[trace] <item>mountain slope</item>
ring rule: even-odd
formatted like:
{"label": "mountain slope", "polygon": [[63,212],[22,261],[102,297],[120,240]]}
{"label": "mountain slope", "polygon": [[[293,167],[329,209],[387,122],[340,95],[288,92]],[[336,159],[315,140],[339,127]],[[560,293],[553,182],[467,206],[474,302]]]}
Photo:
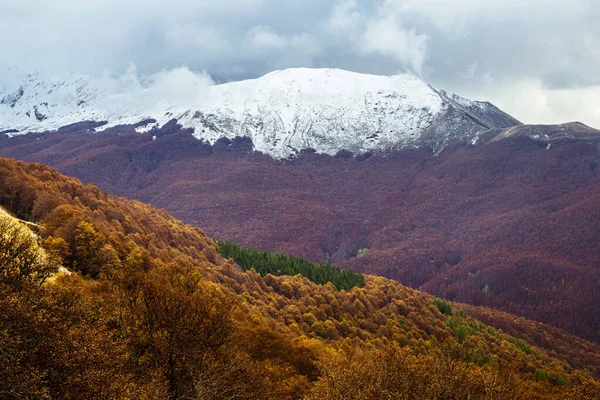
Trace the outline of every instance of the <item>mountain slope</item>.
{"label": "mountain slope", "polygon": [[106,121],[106,127],[122,124],[142,124],[137,130],[148,130],[152,126],[161,126],[173,118],[187,128],[194,128],[194,136],[212,143],[222,137],[246,136],[252,139],[255,149],[278,158],[284,158],[308,147],[332,155],[341,149],[356,151],[382,150],[394,147],[428,146],[439,152],[452,143],[475,140],[480,132],[493,128],[509,128],[520,123],[489,103],[470,101],[434,88],[413,75],[378,76],[361,74],[335,69],[314,69],[298,68],[272,72],[258,79],[215,85],[189,72],[175,72],[176,76],[162,76],[142,85],[133,73],[120,78],[75,76],[58,78],[12,71],[12,77],[0,91],[0,132],[18,133],[53,129],[83,121]]}
{"label": "mountain slope", "polygon": [[[0,390],[5,398],[25,394],[38,398],[151,398],[208,397],[222,400],[233,397],[297,399],[318,397],[333,375],[360,377],[362,383],[334,380],[335,385],[343,383],[344,389],[371,393],[370,398],[381,398],[380,385],[363,382],[385,373],[388,395],[436,399],[449,394],[454,398],[529,398],[533,399],[578,398],[577,393],[598,394],[598,384],[585,373],[599,374],[600,352],[597,345],[572,338],[573,347],[564,347],[566,333],[542,330],[547,348],[534,346],[477,321],[450,304],[383,278],[366,276],[366,287],[339,292],[332,284],[317,285],[299,276],[260,276],[252,271],[244,272],[232,261],[219,257],[212,241],[196,228],[190,227],[147,205],[104,194],[93,186],[85,186],[45,166],[0,159],[0,203],[22,218],[34,216],[40,223],[44,247],[75,271],[93,273],[88,267],[95,265],[101,272],[84,280],[77,272],[46,284],[39,278],[26,292],[13,284],[13,277],[35,277],[36,263],[16,273],[1,263],[0,286],[0,321],[9,334],[1,335],[0,374],[6,384]],[[357,359],[371,366],[363,375],[355,370]],[[382,358],[402,371],[378,364]],[[6,250],[6,237],[0,234],[0,248]],[[579,371],[566,363],[577,359]],[[529,323],[518,325],[529,335]],[[558,359],[547,356],[552,350]],[[506,315],[496,317],[506,323]]]}
{"label": "mountain slope", "polygon": [[600,131],[585,125],[579,122],[568,123],[555,125],[521,125],[508,128],[493,128],[479,135],[476,143],[482,144],[513,137],[521,137],[523,136],[546,142],[551,145],[553,142],[562,141],[570,139],[583,141],[587,143],[593,143],[600,144]]}
{"label": "mountain slope", "polygon": [[[131,127],[115,128],[91,135],[82,130],[62,130],[56,133],[23,135],[0,141],[0,155],[47,163],[111,192],[136,198],[166,209],[189,223],[194,223],[219,239],[230,239],[247,246],[301,256],[320,263],[328,261],[348,269],[381,275],[453,300],[494,307],[557,326],[588,339],[599,341],[598,254],[598,204],[600,185],[598,148],[590,139],[535,140],[519,136],[493,141],[480,147],[466,146],[450,149],[436,156],[427,151],[412,149],[369,157],[340,158],[304,153],[298,159],[282,162],[252,151],[248,141],[218,142],[211,146],[195,139],[190,132],[172,125],[140,135]],[[563,132],[560,127],[543,128]]]}

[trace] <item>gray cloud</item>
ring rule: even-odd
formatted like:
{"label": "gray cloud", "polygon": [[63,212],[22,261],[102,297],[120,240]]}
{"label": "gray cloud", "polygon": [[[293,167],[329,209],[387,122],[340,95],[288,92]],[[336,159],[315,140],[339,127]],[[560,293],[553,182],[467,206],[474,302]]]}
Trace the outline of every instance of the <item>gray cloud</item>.
{"label": "gray cloud", "polygon": [[45,0],[3,0],[0,4],[0,46],[3,62],[38,70],[98,73],[106,69],[123,74],[133,63],[140,73],[149,75],[184,65],[195,71],[206,71],[216,82],[256,77],[275,69],[300,66],[315,67],[337,67],[366,73],[389,74],[400,72],[417,73],[434,85],[468,97],[490,100],[525,122],[550,123],[577,119],[600,128],[600,116],[595,104],[600,104],[600,3],[596,0],[508,0],[493,2],[486,0],[336,0],[170,0]]}

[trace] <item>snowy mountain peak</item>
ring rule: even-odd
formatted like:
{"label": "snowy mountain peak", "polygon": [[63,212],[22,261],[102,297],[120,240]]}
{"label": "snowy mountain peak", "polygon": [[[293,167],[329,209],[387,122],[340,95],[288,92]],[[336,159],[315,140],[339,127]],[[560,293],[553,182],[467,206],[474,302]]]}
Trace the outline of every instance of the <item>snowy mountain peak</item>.
{"label": "snowy mountain peak", "polygon": [[207,75],[195,74],[183,67],[141,79],[133,70],[119,77],[105,74],[99,77],[73,75],[53,77],[13,69],[0,75],[5,77],[0,84],[0,131],[16,130],[20,133],[31,131],[53,130],[82,120],[107,121],[106,127],[122,124],[134,124],[153,118],[158,126],[176,118],[183,126],[193,128],[196,137],[213,143],[221,137],[249,136],[257,149],[277,157],[286,157],[306,148],[332,154],[341,149],[364,151],[395,147],[428,145],[439,151],[452,142],[476,139],[479,133],[489,129],[510,127],[520,123],[490,104],[470,101],[434,88],[419,78],[408,74],[388,76],[367,75],[336,69],[320,69],[298,68],[275,71],[256,79],[215,85]]}

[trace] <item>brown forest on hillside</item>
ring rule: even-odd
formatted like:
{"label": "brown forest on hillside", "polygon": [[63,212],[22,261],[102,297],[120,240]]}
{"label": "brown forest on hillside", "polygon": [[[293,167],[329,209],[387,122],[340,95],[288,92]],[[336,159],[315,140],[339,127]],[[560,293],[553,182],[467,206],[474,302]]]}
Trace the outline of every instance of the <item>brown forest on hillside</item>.
{"label": "brown forest on hillside", "polygon": [[369,156],[340,153],[336,158],[306,151],[294,160],[278,161],[251,151],[252,145],[247,139],[221,140],[212,146],[197,140],[173,122],[147,134],[137,134],[131,126],[113,128],[101,133],[91,133],[82,124],[51,133],[33,134],[0,140],[0,155],[42,162],[115,194],[131,197],[162,207],[188,223],[195,224],[217,239],[232,240],[242,245],[304,257],[314,262],[329,262],[347,269],[384,276],[450,300],[492,307],[559,327],[589,340],[600,341],[600,273],[600,152],[596,144],[566,140],[548,145],[521,136],[478,147],[456,146],[435,157],[426,150],[411,149]]}
{"label": "brown forest on hillside", "polygon": [[[366,276],[366,286],[341,292],[331,284],[317,285],[300,276],[262,276],[251,270],[245,273],[231,260],[223,259],[216,251],[214,242],[200,231],[144,204],[103,194],[98,188],[61,175],[46,166],[0,159],[0,204],[16,216],[36,223],[26,227],[5,214],[0,215],[3,233],[0,238],[0,262],[0,377],[5,384],[0,388],[1,398],[136,398],[377,399],[387,395],[395,398],[512,399],[593,398],[599,394],[599,384],[590,376],[600,377],[600,347],[553,328],[545,331],[542,325],[520,319],[514,337],[503,330],[512,328],[508,316],[489,309],[490,320],[507,325],[499,330],[469,316],[458,304],[452,305],[385,278]],[[547,342],[533,343],[523,339],[541,330]],[[72,272],[57,271],[58,260]],[[572,346],[563,347],[570,337]]]}

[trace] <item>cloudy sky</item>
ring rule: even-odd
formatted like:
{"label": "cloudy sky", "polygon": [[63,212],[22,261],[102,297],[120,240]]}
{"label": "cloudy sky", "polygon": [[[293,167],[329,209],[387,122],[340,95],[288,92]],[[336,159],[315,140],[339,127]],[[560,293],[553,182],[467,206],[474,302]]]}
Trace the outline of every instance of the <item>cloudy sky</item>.
{"label": "cloudy sky", "polygon": [[491,101],[524,122],[551,123],[578,120],[600,129],[600,0],[211,0],[0,0],[0,44],[2,62],[47,72],[66,71],[93,74],[108,70],[118,75],[134,64],[141,75],[149,75],[162,70],[185,66],[194,71],[207,73],[217,82],[257,77],[272,70],[290,67],[336,67],[365,73],[386,74],[409,72],[417,74],[433,85],[473,99]]}

